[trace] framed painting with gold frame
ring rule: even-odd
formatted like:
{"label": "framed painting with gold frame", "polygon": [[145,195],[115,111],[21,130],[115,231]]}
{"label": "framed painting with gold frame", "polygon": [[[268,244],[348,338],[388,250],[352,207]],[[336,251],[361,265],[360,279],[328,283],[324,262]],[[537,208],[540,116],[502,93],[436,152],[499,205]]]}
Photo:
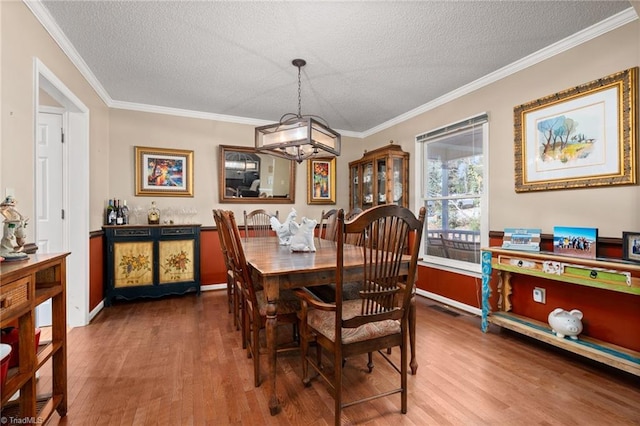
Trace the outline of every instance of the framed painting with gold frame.
{"label": "framed painting with gold frame", "polygon": [[637,139],[637,88],[638,66],[590,82],[519,106],[514,108],[515,158],[515,192],[521,192],[633,184],[637,183],[636,155]]}
{"label": "framed painting with gold frame", "polygon": [[312,158],[307,160],[308,173],[307,204],[336,204],[336,160],[334,156],[333,158]]}
{"label": "framed painting with gold frame", "polygon": [[135,146],[135,175],[136,183],[135,196],[176,196],[193,197],[193,151],[173,149],[142,147]]}

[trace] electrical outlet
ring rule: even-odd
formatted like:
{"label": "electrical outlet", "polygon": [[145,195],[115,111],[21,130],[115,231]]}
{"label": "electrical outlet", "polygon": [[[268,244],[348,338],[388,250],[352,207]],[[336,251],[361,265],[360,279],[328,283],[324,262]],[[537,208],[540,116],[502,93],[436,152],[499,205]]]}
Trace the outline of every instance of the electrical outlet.
{"label": "electrical outlet", "polygon": [[546,302],[546,292],[544,288],[536,287],[533,290],[533,300],[538,303],[545,304]]}

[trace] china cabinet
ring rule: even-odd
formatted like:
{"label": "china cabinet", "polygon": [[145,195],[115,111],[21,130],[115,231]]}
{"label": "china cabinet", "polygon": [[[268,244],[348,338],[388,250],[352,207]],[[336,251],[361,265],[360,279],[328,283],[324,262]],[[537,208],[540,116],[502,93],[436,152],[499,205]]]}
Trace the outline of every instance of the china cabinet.
{"label": "china cabinet", "polygon": [[[4,261],[0,266],[0,322],[3,329],[7,327],[18,327],[18,357],[17,366],[9,369],[5,382],[0,386],[2,406],[0,417],[2,424],[24,423],[33,424],[44,424],[56,410],[61,417],[67,414],[67,380],[66,339],[67,334],[66,313],[66,258],[69,253],[60,254],[31,254],[27,259],[19,261]],[[35,325],[36,307],[49,299],[52,302],[52,314],[51,339],[39,341],[36,337]],[[33,342],[39,343],[36,347]]]}
{"label": "china cabinet", "polygon": [[350,191],[350,210],[357,207],[365,210],[374,206],[390,203],[408,207],[409,153],[402,151],[401,146],[391,143],[388,145],[371,151],[365,152],[362,158],[349,163]]}
{"label": "china cabinet", "polygon": [[171,294],[182,294],[192,290],[200,294],[200,225],[188,224],[190,225],[152,225],[104,226],[106,245],[106,253],[105,306],[110,306],[114,298],[131,299],[141,297],[158,297]]}

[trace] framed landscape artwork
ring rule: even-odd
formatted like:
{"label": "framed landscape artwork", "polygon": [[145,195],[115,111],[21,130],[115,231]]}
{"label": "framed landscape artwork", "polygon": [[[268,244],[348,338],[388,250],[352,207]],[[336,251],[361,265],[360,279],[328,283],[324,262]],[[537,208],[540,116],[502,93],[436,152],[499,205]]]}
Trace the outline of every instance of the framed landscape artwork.
{"label": "framed landscape artwork", "polygon": [[637,183],[636,154],[638,133],[636,118],[638,97],[638,66],[519,106],[514,108],[515,191],[520,192],[632,184]]}
{"label": "framed landscape artwork", "polygon": [[333,158],[312,158],[307,160],[308,168],[308,191],[307,204],[336,204],[336,160],[334,156]]}
{"label": "framed landscape artwork", "polygon": [[193,151],[173,149],[154,148],[135,146],[135,175],[136,183],[135,196],[180,196],[193,197]]}
{"label": "framed landscape artwork", "polygon": [[596,256],[598,229],[594,228],[569,227],[555,226],[553,233],[553,249],[554,253],[577,257],[589,258],[594,259]]}
{"label": "framed landscape artwork", "polygon": [[640,232],[623,232],[623,254],[622,258],[629,261],[640,262]]}

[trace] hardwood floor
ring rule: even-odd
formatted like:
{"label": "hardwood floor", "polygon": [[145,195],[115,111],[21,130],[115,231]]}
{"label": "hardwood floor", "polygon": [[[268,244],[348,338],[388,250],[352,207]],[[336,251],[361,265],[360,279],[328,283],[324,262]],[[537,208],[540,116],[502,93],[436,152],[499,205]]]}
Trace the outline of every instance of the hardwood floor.
{"label": "hardwood floor", "polygon": [[[227,308],[226,291],[211,291],[201,294],[131,302],[118,302],[102,311],[90,325],[70,330],[68,337],[68,365],[69,387],[68,415],[61,419],[55,414],[49,425],[327,425],[333,423],[333,401],[324,384],[316,379],[308,389],[302,385],[299,355],[295,353],[278,355],[278,390],[283,410],[275,417],[269,415],[266,387],[254,388],[252,364],[241,347],[240,333],[236,331]],[[435,302],[418,296],[417,305],[417,350],[419,366],[417,376],[409,376],[409,406],[407,415],[400,414],[400,396],[396,395],[344,409],[343,424],[470,425],[640,425],[640,382],[638,378],[497,328],[484,335],[480,330],[479,318],[463,313],[457,316],[431,307]],[[366,386],[396,387],[400,379],[380,356],[374,357],[376,365],[372,374],[366,373],[366,356],[348,360],[345,367],[346,397],[363,395]],[[40,379],[43,384],[48,380],[45,373]]]}

